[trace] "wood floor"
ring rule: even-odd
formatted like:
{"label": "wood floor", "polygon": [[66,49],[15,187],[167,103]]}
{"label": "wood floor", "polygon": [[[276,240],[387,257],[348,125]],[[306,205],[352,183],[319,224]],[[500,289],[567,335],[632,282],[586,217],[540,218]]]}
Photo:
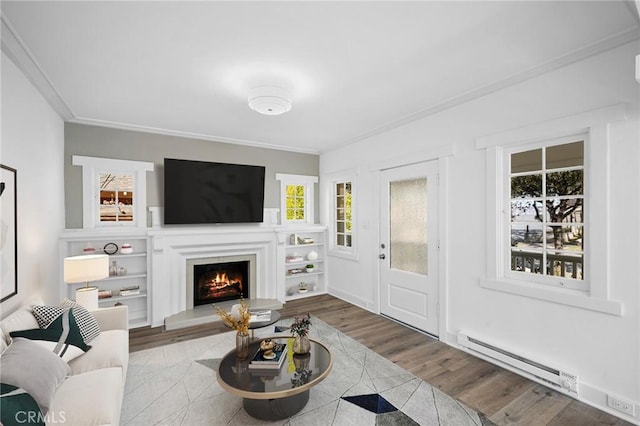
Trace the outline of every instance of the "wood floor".
{"label": "wood floor", "polygon": [[[284,319],[308,312],[432,385],[476,410],[481,412],[498,425],[569,425],[573,426],[600,425],[631,425],[629,423],[486,362],[390,320],[367,311],[329,295],[323,295],[287,302],[281,312]],[[213,324],[165,332],[162,327],[134,329],[130,333],[130,350],[134,351],[179,341],[230,331],[218,322]]]}

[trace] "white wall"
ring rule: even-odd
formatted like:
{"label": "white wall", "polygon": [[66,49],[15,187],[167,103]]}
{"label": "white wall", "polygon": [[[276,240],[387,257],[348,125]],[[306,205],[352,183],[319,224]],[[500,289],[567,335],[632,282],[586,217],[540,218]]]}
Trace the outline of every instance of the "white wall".
{"label": "white wall", "polygon": [[[446,255],[446,318],[441,339],[456,344],[451,337],[459,330],[473,332],[537,360],[569,369],[579,375],[582,388],[581,399],[602,409],[606,409],[605,393],[610,393],[640,404],[640,294],[639,288],[640,228],[638,219],[640,187],[640,141],[638,116],[640,87],[635,80],[634,60],[638,52],[637,43],[632,43],[585,60],[365,140],[321,155],[321,206],[330,206],[326,181],[334,172],[355,169],[358,173],[357,226],[360,257],[355,261],[330,257],[329,292],[364,307],[377,310],[377,286],[378,250],[376,165],[394,158],[419,158],[421,154],[448,145],[454,145],[454,154],[447,159],[447,174],[441,177],[445,190],[446,233],[441,236],[442,254]],[[485,151],[474,148],[476,138],[595,109],[625,102],[631,119],[610,126],[610,204],[611,202],[609,298],[623,303],[623,316],[616,316],[500,292],[480,287],[479,280],[486,276],[486,220],[487,216]],[[325,208],[321,213],[323,225],[328,223],[329,213]],[[636,423],[640,418],[640,405],[636,409]]]}
{"label": "white wall", "polygon": [[64,225],[64,182],[63,178],[64,132],[63,121],[9,58],[3,52],[1,60],[1,117],[2,123],[0,153],[0,162],[17,170],[18,258],[18,294],[2,303],[0,315],[4,317],[26,301],[39,297],[46,303],[58,303],[59,257],[58,237]]}

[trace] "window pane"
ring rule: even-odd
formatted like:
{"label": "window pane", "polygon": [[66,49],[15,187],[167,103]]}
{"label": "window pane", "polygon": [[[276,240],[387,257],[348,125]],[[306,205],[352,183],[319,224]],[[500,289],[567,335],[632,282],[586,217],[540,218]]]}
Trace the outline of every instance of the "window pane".
{"label": "window pane", "polygon": [[548,250],[562,250],[579,252],[583,252],[583,227],[578,225],[572,226],[550,226],[546,228],[547,238],[547,242],[546,246]]}
{"label": "window pane", "polygon": [[336,224],[336,231],[340,233],[344,233],[345,231],[345,223],[340,221],[339,220]]}
{"label": "window pane", "polygon": [[537,174],[535,175],[528,175],[511,177],[511,198],[525,198],[540,197],[542,194],[542,174]]}
{"label": "window pane", "polygon": [[293,196],[295,193],[295,189],[297,188],[293,185],[287,185],[286,188],[286,196],[289,197]]}
{"label": "window pane", "polygon": [[511,222],[542,222],[544,214],[542,201],[526,200],[511,200]]}
{"label": "window pane", "polygon": [[511,251],[511,270],[516,271],[523,272],[527,272],[537,274],[542,274],[542,253],[523,252],[517,251]]}
{"label": "window pane", "polygon": [[560,223],[584,223],[583,212],[583,198],[573,199],[554,198],[546,201],[546,218],[547,222]]}
{"label": "window pane", "polygon": [[352,245],[352,236],[350,235],[346,235],[346,244],[344,244],[348,247],[351,247]]}
{"label": "window pane", "polygon": [[511,155],[511,173],[518,173],[536,171],[542,170],[542,149],[538,149],[534,150],[524,152],[516,153]]}
{"label": "window pane", "polygon": [[296,196],[300,197],[304,197],[304,186],[296,186]]}
{"label": "window pane", "polygon": [[542,224],[535,224],[513,223],[511,226],[511,245],[513,249],[528,251],[541,251],[543,244],[543,239]]}
{"label": "window pane", "polygon": [[583,195],[583,170],[571,170],[573,171],[568,171],[547,173],[546,182],[546,188],[547,196],[562,195]]}
{"label": "window pane", "polygon": [[583,141],[565,144],[561,145],[553,146],[546,148],[546,169],[551,169],[571,167],[584,165],[584,152]]}
{"label": "window pane", "polygon": [[344,210],[342,209],[337,209],[336,212],[336,216],[337,220],[342,221],[345,219]]}
{"label": "window pane", "polygon": [[295,213],[295,220],[304,220],[304,211],[302,210],[296,210]]}
{"label": "window pane", "polygon": [[395,269],[427,275],[427,178],[418,178],[404,181],[395,181],[390,183],[390,205],[389,209],[390,227],[390,267]]}
{"label": "window pane", "polygon": [[336,204],[338,208],[344,208],[344,201],[345,201],[344,197],[337,197],[336,200]]}
{"label": "window pane", "polygon": [[336,195],[339,196],[344,196],[345,192],[345,187],[343,183],[340,183],[336,184]]}
{"label": "window pane", "polygon": [[345,236],[342,234],[338,234],[336,237],[336,244],[339,246],[344,246],[345,242]]}
{"label": "window pane", "polygon": [[547,274],[550,275],[576,279],[583,279],[583,255],[578,256],[556,255],[549,254],[547,257]]}
{"label": "window pane", "polygon": [[287,220],[294,220],[294,209],[290,208],[287,208],[286,213]]}
{"label": "window pane", "polygon": [[101,205],[99,209],[100,213],[100,221],[103,222],[115,222],[116,220],[116,207],[117,206],[108,204],[109,205]]}

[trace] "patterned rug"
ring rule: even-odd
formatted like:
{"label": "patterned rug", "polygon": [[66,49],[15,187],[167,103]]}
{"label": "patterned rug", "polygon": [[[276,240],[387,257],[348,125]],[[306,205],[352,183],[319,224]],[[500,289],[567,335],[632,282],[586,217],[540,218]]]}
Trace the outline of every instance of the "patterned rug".
{"label": "patterned rug", "polygon": [[[333,359],[333,370],[325,380],[311,389],[309,401],[303,410],[291,418],[275,422],[257,420],[246,414],[242,407],[242,399],[223,390],[216,381],[216,370],[220,360],[235,344],[234,332],[225,333],[131,353],[120,424],[128,426],[141,425],[274,425],[446,425],[458,426],[471,425],[479,426],[492,424],[488,419],[377,354],[313,316],[310,337],[321,342],[330,349]],[[292,320],[288,319],[264,329],[256,330],[256,337],[277,336],[290,336],[285,330]]]}

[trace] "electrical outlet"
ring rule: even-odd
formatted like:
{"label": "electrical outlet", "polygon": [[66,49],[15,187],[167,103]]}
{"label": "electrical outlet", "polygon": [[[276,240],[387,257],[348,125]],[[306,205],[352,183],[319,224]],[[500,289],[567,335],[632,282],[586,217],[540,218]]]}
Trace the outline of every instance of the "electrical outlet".
{"label": "electrical outlet", "polygon": [[631,416],[635,416],[635,405],[632,403],[610,395],[607,395],[607,405],[612,408],[623,413],[627,414]]}

